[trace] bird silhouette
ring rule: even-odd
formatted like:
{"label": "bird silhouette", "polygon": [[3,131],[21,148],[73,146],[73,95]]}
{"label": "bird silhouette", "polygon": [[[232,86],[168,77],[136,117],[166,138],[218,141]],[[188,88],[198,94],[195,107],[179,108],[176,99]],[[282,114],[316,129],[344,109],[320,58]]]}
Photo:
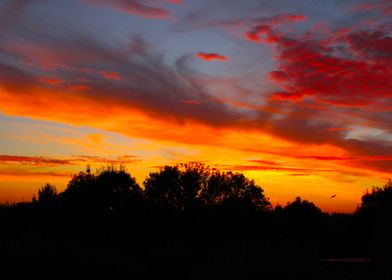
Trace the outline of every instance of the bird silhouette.
{"label": "bird silhouette", "polygon": [[336,198],[336,194],[335,194],[331,196],[330,199],[334,198],[335,196]]}

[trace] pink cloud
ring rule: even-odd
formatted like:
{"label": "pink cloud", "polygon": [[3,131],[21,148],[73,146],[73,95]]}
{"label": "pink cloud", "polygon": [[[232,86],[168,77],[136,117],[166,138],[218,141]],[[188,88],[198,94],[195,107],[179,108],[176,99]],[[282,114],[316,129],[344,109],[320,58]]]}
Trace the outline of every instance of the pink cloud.
{"label": "pink cloud", "polygon": [[117,81],[122,80],[122,77],[118,72],[114,71],[108,71],[103,70],[99,71],[100,75],[104,78],[109,80],[113,80]]}
{"label": "pink cloud", "polygon": [[156,5],[152,5],[149,1],[139,0],[87,0],[88,2],[96,4],[110,7],[120,12],[139,16],[148,19],[169,19],[171,16],[171,12],[163,7]]}

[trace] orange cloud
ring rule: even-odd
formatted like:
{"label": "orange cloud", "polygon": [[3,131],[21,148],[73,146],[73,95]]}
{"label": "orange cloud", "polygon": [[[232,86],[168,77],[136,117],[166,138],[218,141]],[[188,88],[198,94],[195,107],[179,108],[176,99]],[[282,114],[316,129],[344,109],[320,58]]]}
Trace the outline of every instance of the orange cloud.
{"label": "orange cloud", "polygon": [[141,160],[138,156],[126,155],[119,156],[111,158],[109,157],[89,156],[85,156],[81,155],[79,156],[74,156],[73,160],[76,161],[80,162],[95,163],[100,163],[121,164],[128,164],[138,162],[142,161]]}
{"label": "orange cloud", "polygon": [[293,172],[316,172],[314,171],[321,172],[336,172],[336,170],[314,169],[310,169],[291,167],[282,167],[263,165],[228,165],[216,164],[218,165],[213,165],[217,168],[222,170],[243,171],[281,171],[288,172],[286,171]]}
{"label": "orange cloud", "polygon": [[[34,118],[51,120],[78,125],[86,125],[144,138],[183,143],[221,145],[225,134],[216,131],[237,131],[244,134],[255,132],[258,136],[269,135],[273,141],[280,143],[284,140],[293,143],[321,146],[327,144],[343,150],[350,156],[365,156],[390,155],[390,147],[383,141],[346,138],[347,131],[332,129],[340,126],[351,125],[338,123],[344,112],[334,110],[331,104],[341,105],[375,102],[389,97],[387,90],[390,86],[386,78],[390,71],[390,60],[387,52],[390,41],[383,32],[366,31],[362,33],[348,31],[331,42],[315,37],[306,37],[301,40],[281,34],[275,44],[277,53],[276,59],[277,69],[269,75],[283,90],[265,96],[265,103],[256,104],[238,99],[227,103],[228,98],[215,98],[199,79],[197,74],[190,75],[179,67],[171,67],[149,52],[135,53],[138,59],[131,60],[125,51],[111,48],[87,38],[80,39],[84,44],[69,42],[62,44],[55,39],[34,42],[33,47],[23,43],[16,44],[13,55],[34,62],[34,66],[0,64],[0,88],[1,110],[7,114],[27,116]],[[38,80],[36,73],[42,73],[42,65],[49,65],[51,70],[53,65],[60,65],[63,83],[50,88]],[[386,112],[375,111],[371,114],[358,116],[369,121],[388,126],[390,118]],[[122,83],[117,83],[102,76],[105,65],[109,65],[113,72],[121,73]],[[349,57],[336,57],[334,50],[335,44],[346,46]],[[223,146],[235,149],[250,149],[239,144],[242,139]],[[390,170],[388,160],[374,166],[381,171]],[[373,86],[361,85],[361,76],[375,82]],[[80,84],[71,84],[66,80],[77,81],[81,74],[85,80]],[[367,168],[369,161],[356,162],[358,168]],[[339,84],[337,73],[342,73],[341,79],[348,83]],[[269,19],[270,24],[280,24],[278,19]],[[350,93],[363,91],[367,94],[354,95]],[[317,106],[319,101],[323,102],[324,110]],[[373,71],[366,72],[367,63]],[[369,39],[362,43],[361,37]],[[217,59],[214,55],[206,58]]]}
{"label": "orange cloud", "polygon": [[226,56],[225,56],[215,53],[210,53],[198,52],[195,56],[201,59],[206,61],[217,60],[223,61],[227,61],[230,59]]}
{"label": "orange cloud", "polygon": [[[72,93],[58,89],[45,89],[28,76],[16,72],[11,68],[7,73],[12,73],[12,78],[18,77],[18,83],[11,83],[11,80],[4,80],[0,89],[1,110],[7,114],[29,116],[33,118],[46,119],[77,125],[87,125],[138,137],[174,143],[184,143],[202,145],[221,146],[236,150],[260,152],[264,150],[255,150],[254,146],[269,147],[265,152],[270,153],[279,149],[281,155],[297,157],[291,150],[309,150],[309,144],[322,145],[327,141],[332,145],[347,150],[347,154],[361,154],[370,156],[379,154],[390,155],[390,149],[382,144],[363,141],[340,139],[340,135],[346,131],[328,130],[328,126],[309,126],[306,122],[307,114],[295,116],[293,110],[287,118],[271,120],[264,127],[261,121],[254,123],[250,120],[237,120],[228,115],[229,122],[214,123],[208,119],[214,117],[215,112],[221,117],[226,116],[219,113],[219,107],[207,119],[205,112],[203,117],[192,117],[183,113],[180,122],[176,114],[181,114],[181,110],[172,115],[164,116],[158,111],[148,111],[152,109],[130,102],[125,102],[121,99],[96,91],[87,94],[83,91],[76,91]],[[354,164],[360,168],[366,168],[370,165],[374,166],[381,171],[390,169],[388,160],[376,165],[371,164],[367,161],[362,161]],[[290,142],[303,143],[307,147],[282,149],[283,138]],[[185,104],[180,101],[183,105],[181,109],[197,107],[202,111],[206,108],[204,104]],[[255,137],[246,142],[243,135],[249,135],[249,130],[254,131]],[[271,135],[268,139],[259,141],[266,135]],[[238,139],[233,137],[235,131],[238,131]],[[272,147],[270,143],[278,143],[278,147]],[[326,154],[335,154],[336,152],[327,151]],[[318,133],[308,133],[312,130]],[[246,145],[249,141],[252,145]],[[309,112],[310,116],[314,112]],[[198,131],[197,135],[193,131]],[[231,131],[230,136],[227,131]]]}
{"label": "orange cloud", "polygon": [[331,160],[335,161],[336,160],[349,160],[356,159],[353,157],[345,157],[329,156],[300,156],[297,158],[307,159],[324,160]]}

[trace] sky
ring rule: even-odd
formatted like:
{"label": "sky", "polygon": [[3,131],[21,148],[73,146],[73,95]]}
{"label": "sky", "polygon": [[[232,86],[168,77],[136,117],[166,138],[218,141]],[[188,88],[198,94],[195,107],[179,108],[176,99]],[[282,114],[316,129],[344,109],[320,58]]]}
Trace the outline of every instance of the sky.
{"label": "sky", "polygon": [[0,203],[29,201],[38,188],[49,181],[62,191],[73,174],[85,170],[89,163],[94,170],[108,163],[121,164],[142,184],[147,175],[165,164],[199,161],[214,168],[242,172],[263,188],[273,205],[284,205],[297,196],[312,201],[324,211],[349,212],[355,210],[365,189],[386,184],[392,173],[392,3],[388,0],[333,0],[325,1],[303,0],[240,0],[0,0]]}

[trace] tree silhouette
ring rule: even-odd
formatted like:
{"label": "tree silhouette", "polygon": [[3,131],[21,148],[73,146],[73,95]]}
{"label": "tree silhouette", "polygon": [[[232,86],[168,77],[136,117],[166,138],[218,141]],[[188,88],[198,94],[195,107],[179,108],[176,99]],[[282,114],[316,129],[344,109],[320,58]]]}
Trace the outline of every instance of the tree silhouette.
{"label": "tree silhouette", "polygon": [[207,166],[201,163],[190,163],[176,166],[164,166],[159,172],[151,173],[144,182],[146,197],[156,205],[163,206],[168,206],[179,209],[184,209],[202,204],[208,206],[226,204],[224,205],[235,204],[248,205],[260,210],[264,210],[270,207],[270,203],[264,195],[263,190],[254,183],[254,181],[247,178],[242,174],[229,172],[221,172],[215,169],[211,169]]}
{"label": "tree silhouette", "polygon": [[41,187],[38,191],[38,200],[36,200],[34,196],[33,201],[34,202],[43,207],[51,207],[55,206],[58,202],[58,196],[56,187],[48,183]]}
{"label": "tree silhouette", "polygon": [[34,203],[22,203],[0,207],[0,217],[5,229],[1,232],[6,248],[15,256],[37,244],[35,253],[37,262],[51,260],[72,261],[91,271],[107,266],[110,271],[139,271],[142,276],[153,266],[158,273],[168,268],[183,267],[194,273],[191,278],[233,278],[252,278],[256,273],[265,278],[274,278],[277,272],[282,271],[284,278],[319,279],[330,278],[345,279],[354,272],[352,279],[373,279],[370,274],[361,275],[367,268],[358,272],[359,265],[351,268],[339,278],[341,267],[324,277],[324,264],[314,261],[321,258],[360,257],[372,257],[372,262],[387,268],[392,267],[391,253],[392,247],[391,209],[392,201],[392,183],[388,182],[383,188],[374,188],[363,195],[357,214],[333,215],[324,213],[313,203],[298,197],[283,206],[276,206],[273,212],[271,206],[262,189],[241,173],[219,171],[197,162],[173,166],[165,166],[149,175],[144,182],[144,189],[140,188],[135,179],[121,166],[108,165],[92,173],[90,168],[73,176],[64,192],[58,193],[54,185],[46,184],[40,188]]}
{"label": "tree silhouette", "polygon": [[254,180],[250,180],[240,173],[226,172],[221,172],[218,170],[213,170],[209,176],[207,186],[201,191],[201,196],[205,203],[209,205],[217,205],[222,203],[227,205],[232,204],[239,204],[251,206],[259,210],[265,210],[270,208],[270,203],[264,195],[263,190],[255,184]]}
{"label": "tree silhouette", "polygon": [[170,167],[172,166],[164,166],[159,172],[151,173],[148,178],[144,181],[145,193],[147,199],[156,206],[161,207],[168,207],[172,208],[183,209],[187,207],[187,203],[191,200],[197,197],[189,197],[192,193],[191,191],[187,190],[183,183],[183,175],[178,166]]}
{"label": "tree silhouette", "polygon": [[287,213],[291,213],[295,215],[302,216],[316,216],[322,213],[321,209],[317,207],[314,203],[307,200],[303,200],[299,197],[296,197],[292,202],[288,202],[286,206],[285,206],[283,210]]}
{"label": "tree silhouette", "polygon": [[317,207],[314,203],[307,200],[303,200],[299,197],[296,197],[292,202],[288,202],[286,206],[283,209],[282,213],[288,222],[301,227],[305,230],[307,228],[312,228],[313,230],[317,229],[322,221],[323,214],[320,208]]}
{"label": "tree silhouette", "polygon": [[362,197],[360,206],[357,208],[356,213],[363,216],[369,217],[369,218],[382,215],[392,215],[392,182],[390,179],[382,188],[378,187],[373,187],[371,191],[367,190]]}
{"label": "tree silhouette", "polygon": [[95,197],[94,189],[95,181],[95,175],[91,173],[89,168],[87,168],[86,172],[81,172],[73,175],[64,192],[60,194],[61,201],[68,207],[80,209],[88,209],[92,207],[94,203]]}
{"label": "tree silhouette", "polygon": [[121,166],[118,168],[112,165],[106,167],[99,171],[97,176],[95,177],[96,185],[95,195],[107,212],[108,211],[113,211],[130,207],[141,201],[143,196],[142,190],[136,182],[136,179],[126,172],[126,170]]}
{"label": "tree silhouette", "polygon": [[371,238],[372,246],[372,259],[379,264],[383,264],[387,267],[392,267],[392,257],[391,253],[392,249],[392,225],[391,221],[392,211],[392,182],[390,179],[382,188],[378,187],[373,187],[371,191],[366,191],[361,200],[361,203],[356,211],[356,215],[363,220],[365,229]]}
{"label": "tree silhouette", "polygon": [[143,195],[141,189],[134,178],[121,166],[118,168],[112,165],[109,165],[97,171],[97,174],[92,174],[88,167],[87,172],[81,172],[78,174],[73,176],[66,189],[61,195],[63,202],[70,207],[87,209],[93,211],[114,211],[128,207],[134,202],[141,200]]}

